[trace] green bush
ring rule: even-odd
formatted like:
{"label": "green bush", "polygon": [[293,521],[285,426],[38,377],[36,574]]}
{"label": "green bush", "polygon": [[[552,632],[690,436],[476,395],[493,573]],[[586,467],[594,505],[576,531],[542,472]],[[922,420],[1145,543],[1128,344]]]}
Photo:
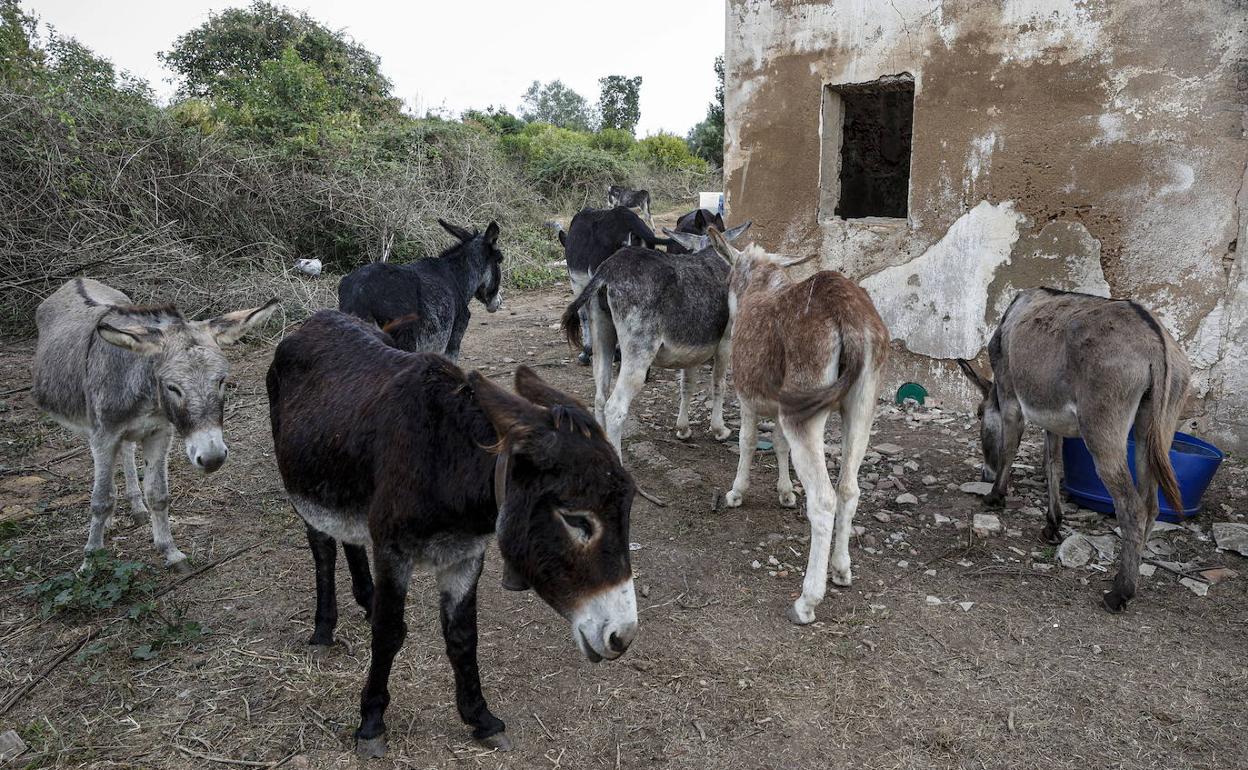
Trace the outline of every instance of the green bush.
{"label": "green bush", "polygon": [[590,136],[589,143],[591,147],[622,155],[627,153],[636,145],[636,140],[632,134],[623,129],[605,128]]}
{"label": "green bush", "polygon": [[704,173],[709,169],[706,161],[693,155],[685,141],[679,137],[671,134],[659,133],[638,141],[632,151],[633,157],[657,170],[687,170]]}

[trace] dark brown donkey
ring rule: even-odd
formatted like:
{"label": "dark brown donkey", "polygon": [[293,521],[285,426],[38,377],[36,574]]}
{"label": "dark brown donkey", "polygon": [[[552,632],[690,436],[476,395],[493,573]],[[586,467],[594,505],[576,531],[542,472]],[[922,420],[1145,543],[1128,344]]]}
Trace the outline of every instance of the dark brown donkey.
{"label": "dark brown donkey", "polygon": [[[1158,513],[1157,485],[1173,507],[1180,509],[1179,491],[1168,453],[1190,379],[1188,358],[1152,314],[1135,302],[1041,288],[1021,291],[1008,307],[988,346],[994,380],[985,379],[964,359],[957,363],[985,396],[980,407],[982,448],[985,460],[982,479],[995,483],[985,502],[996,505],[1003,501],[1026,420],[1045,430],[1045,464],[1048,493],[1048,522],[1043,534],[1050,543],[1061,542],[1060,437],[1082,436],[1092,454],[1097,472],[1112,496],[1123,544],[1115,585],[1102,599],[1109,612],[1121,612],[1137,590],[1141,546],[1146,541]],[[1132,429],[1145,454],[1136,458],[1137,482],[1133,484],[1127,461],[1128,435]]]}
{"label": "dark brown donkey", "polygon": [[[410,573],[417,564],[434,570],[438,577],[443,635],[455,676],[457,709],[478,740],[503,750],[510,746],[504,723],[491,713],[482,694],[477,659],[476,591],[487,541],[495,532],[511,581],[531,584],[539,596],[570,621],[574,642],[590,661],[619,658],[637,635],[638,623],[628,547],[629,514],[636,486],[591,416],[575,399],[545,384],[528,368],[517,369],[514,396],[475,372],[466,375],[440,355],[398,351],[382,331],[342,313],[322,310],[279,344],[267,380],[276,457],[286,490],[307,531],[316,567],[317,604],[312,644],[331,645],[337,614],[334,586],[335,539],[356,547],[356,562],[348,549],[358,601],[371,607],[372,657],[362,699],[356,751],[369,757],[385,754],[383,713],[389,701],[388,680],[393,660],[405,638],[404,605]],[[377,582],[369,597],[363,548],[372,545]]]}

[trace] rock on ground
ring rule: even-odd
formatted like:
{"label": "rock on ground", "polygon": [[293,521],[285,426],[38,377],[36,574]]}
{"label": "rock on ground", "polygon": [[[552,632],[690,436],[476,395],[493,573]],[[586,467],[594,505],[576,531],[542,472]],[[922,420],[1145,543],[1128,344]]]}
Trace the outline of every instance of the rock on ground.
{"label": "rock on ground", "polygon": [[1004,530],[1000,520],[995,514],[986,514],[978,513],[974,515],[972,522],[972,529],[975,535],[983,537],[1001,533]]}
{"label": "rock on ground", "polygon": [[1248,557],[1248,524],[1223,522],[1213,523],[1213,537],[1218,548],[1233,551]]}

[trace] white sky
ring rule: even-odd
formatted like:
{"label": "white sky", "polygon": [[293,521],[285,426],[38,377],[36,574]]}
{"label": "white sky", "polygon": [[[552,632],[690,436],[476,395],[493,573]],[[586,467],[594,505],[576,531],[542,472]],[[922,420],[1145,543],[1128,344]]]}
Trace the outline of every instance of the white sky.
{"label": "white sky", "polygon": [[[514,111],[531,81],[563,80],[593,103],[598,99],[598,78],[609,74],[642,75],[640,136],[663,129],[682,135],[704,116],[716,88],[712,60],[724,50],[725,0],[538,0],[530,3],[507,0],[294,0],[285,3],[334,29],[340,29],[381,58],[381,70],[393,81],[395,95],[422,114],[428,108],[447,107],[457,116],[464,108],[503,104]],[[174,89],[155,55],[181,34],[207,20],[209,12],[249,4],[249,0],[21,0],[24,9],[127,70],[148,80],[161,98],[167,98]]]}

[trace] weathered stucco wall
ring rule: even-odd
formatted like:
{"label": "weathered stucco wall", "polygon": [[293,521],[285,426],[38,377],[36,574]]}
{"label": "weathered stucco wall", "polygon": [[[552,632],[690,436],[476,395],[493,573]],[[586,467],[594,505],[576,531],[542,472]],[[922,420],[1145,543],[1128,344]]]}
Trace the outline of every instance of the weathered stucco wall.
{"label": "weathered stucco wall", "polygon": [[[1012,293],[1027,286],[1044,285],[1138,299],[1155,310],[1187,351],[1196,371],[1189,427],[1232,447],[1248,448],[1248,273],[1238,259],[1237,244],[1245,237],[1248,169],[1245,112],[1248,83],[1248,11],[1241,0],[832,0],[825,2],[729,0],[726,54],[726,203],[732,220],[754,219],[754,234],[766,247],[794,254],[818,250],[824,266],[842,270],[868,287],[897,341],[895,379],[916,379],[946,399],[969,404],[970,390],[947,359],[979,355]],[[908,218],[904,220],[842,220],[820,209],[821,94],[825,85],[860,83],[908,72],[916,81]]]}

